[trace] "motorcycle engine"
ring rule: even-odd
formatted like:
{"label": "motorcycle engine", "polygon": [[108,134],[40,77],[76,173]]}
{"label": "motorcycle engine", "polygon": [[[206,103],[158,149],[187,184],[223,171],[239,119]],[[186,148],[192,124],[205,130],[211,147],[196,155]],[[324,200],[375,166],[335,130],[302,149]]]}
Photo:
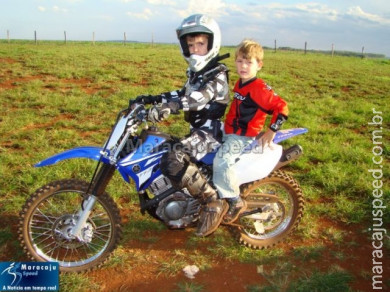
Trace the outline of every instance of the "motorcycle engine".
{"label": "motorcycle engine", "polygon": [[178,191],[169,196],[161,201],[157,207],[156,214],[171,228],[176,229],[180,228],[184,228],[190,225],[197,220],[199,214],[200,206],[199,202],[194,198],[190,195],[185,192]]}
{"label": "motorcycle engine", "polygon": [[[197,221],[200,209],[200,205],[199,201],[189,194],[189,192],[185,189],[172,194],[160,201],[157,207],[156,211],[156,215],[169,227],[173,229],[184,228],[188,226]],[[159,195],[172,187],[169,179],[164,176],[158,177],[149,188],[150,192],[151,190],[155,196]]]}
{"label": "motorcycle engine", "polygon": [[[172,194],[160,201],[156,209],[155,214],[169,227],[173,229],[184,228],[192,224],[198,220],[201,205],[197,199],[195,198],[185,188]],[[173,188],[171,181],[163,175],[159,175],[149,187],[149,191],[157,197],[168,190]],[[206,176],[209,175],[210,170],[200,168],[201,173]]]}

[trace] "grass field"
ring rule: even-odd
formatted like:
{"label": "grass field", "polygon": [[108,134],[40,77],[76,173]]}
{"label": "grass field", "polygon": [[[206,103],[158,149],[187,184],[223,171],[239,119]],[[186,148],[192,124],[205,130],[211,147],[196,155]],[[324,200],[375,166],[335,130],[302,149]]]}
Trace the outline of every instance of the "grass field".
{"label": "grass field", "polygon": [[[210,291],[214,286],[205,276],[189,281],[181,276],[181,267],[195,263],[207,274],[220,274],[216,278],[232,287],[238,287],[238,291],[368,291],[371,287],[373,272],[372,254],[373,228],[389,228],[390,218],[389,211],[390,193],[389,188],[390,60],[334,56],[282,51],[266,51],[264,66],[259,76],[267,81],[289,104],[290,115],[285,127],[307,127],[309,132],[286,143],[299,143],[304,149],[303,158],[286,168],[301,185],[306,201],[305,215],[298,229],[285,243],[270,250],[254,251],[238,246],[223,227],[207,239],[199,239],[192,235],[192,231],[177,233],[168,230],[158,222],[139,214],[134,190],[117,175],[107,189],[120,206],[124,221],[124,237],[120,246],[103,269],[80,275],[61,275],[62,291],[99,290],[109,291],[112,287],[148,291],[140,282],[155,288],[162,281],[171,283],[164,291]],[[41,169],[32,167],[35,163],[57,152],[78,146],[103,144],[119,110],[127,106],[129,99],[141,94],[155,94],[180,88],[185,82],[185,63],[176,45],[123,44],[115,43],[72,43],[42,42],[37,45],[29,42],[13,42],[9,44],[3,41],[0,45],[0,210],[0,261],[21,261],[26,259],[18,243],[16,234],[18,214],[27,197],[39,187],[55,179],[76,177],[88,180],[95,166],[93,162],[74,160]],[[382,287],[390,289],[390,243],[388,234],[382,234],[382,256],[376,259],[382,262]],[[188,129],[181,116],[174,116],[160,129],[178,135],[186,133]],[[231,89],[237,78],[234,68],[234,61],[231,57],[225,62],[231,70],[230,79]],[[229,267],[238,275],[243,271],[251,271],[240,277],[228,276],[221,266]],[[234,53],[234,48],[223,47],[221,53]],[[119,275],[114,281],[110,275],[113,270]],[[128,277],[133,277],[133,282],[126,282]]]}

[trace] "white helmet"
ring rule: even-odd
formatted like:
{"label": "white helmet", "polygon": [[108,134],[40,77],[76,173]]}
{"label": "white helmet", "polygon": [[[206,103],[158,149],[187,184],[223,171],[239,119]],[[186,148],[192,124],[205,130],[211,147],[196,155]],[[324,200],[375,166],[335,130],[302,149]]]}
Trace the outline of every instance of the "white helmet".
{"label": "white helmet", "polygon": [[[198,72],[204,68],[211,60],[218,56],[221,44],[221,34],[219,26],[215,20],[205,15],[200,14],[196,14],[190,16],[183,20],[180,26],[176,29],[178,40],[179,38],[182,54],[189,65],[190,69],[194,72]],[[205,34],[209,35],[208,44],[208,52],[205,56],[194,55],[190,55],[189,49],[187,43],[186,36],[192,34],[199,34]]]}

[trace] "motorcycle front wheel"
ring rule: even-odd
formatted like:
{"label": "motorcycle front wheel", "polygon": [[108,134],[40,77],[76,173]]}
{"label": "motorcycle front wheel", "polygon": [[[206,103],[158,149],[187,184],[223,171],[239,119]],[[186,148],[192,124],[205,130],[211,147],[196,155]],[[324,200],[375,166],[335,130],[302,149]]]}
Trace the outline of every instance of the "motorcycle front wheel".
{"label": "motorcycle front wheel", "polygon": [[78,219],[77,214],[87,196],[89,183],[73,179],[52,182],[38,189],[25,203],[20,214],[19,238],[22,246],[33,261],[58,262],[62,272],[78,272],[87,270],[97,267],[106,261],[111,253],[116,248],[121,236],[121,226],[118,208],[110,196],[106,192],[99,196],[86,223],[82,228],[82,239],[69,237],[69,232]]}
{"label": "motorcycle front wheel", "polygon": [[298,225],[302,217],[304,208],[304,201],[302,191],[297,182],[291,176],[280,170],[273,172],[267,177],[257,181],[250,183],[241,186],[241,196],[246,202],[248,207],[236,221],[232,224],[231,228],[235,236],[240,243],[248,247],[256,249],[262,249],[271,247],[285,239]]}

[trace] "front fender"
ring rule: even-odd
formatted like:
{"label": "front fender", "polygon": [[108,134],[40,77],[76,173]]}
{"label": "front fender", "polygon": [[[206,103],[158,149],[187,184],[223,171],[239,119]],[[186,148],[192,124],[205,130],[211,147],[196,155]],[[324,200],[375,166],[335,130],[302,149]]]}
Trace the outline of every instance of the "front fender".
{"label": "front fender", "polygon": [[[55,164],[63,160],[75,158],[86,158],[95,160],[99,161],[100,159],[101,154],[99,153],[104,149],[100,147],[87,146],[83,146],[85,147],[80,147],[71,149],[57,154],[45,159],[34,165],[36,167],[42,167]],[[103,162],[107,163],[106,159],[103,160]]]}

